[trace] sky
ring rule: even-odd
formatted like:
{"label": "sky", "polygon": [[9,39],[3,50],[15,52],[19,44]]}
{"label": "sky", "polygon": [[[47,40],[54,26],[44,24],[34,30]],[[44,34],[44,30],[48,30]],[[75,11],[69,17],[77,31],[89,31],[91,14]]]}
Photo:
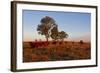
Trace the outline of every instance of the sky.
{"label": "sky", "polygon": [[[33,41],[37,39],[37,40],[41,40],[40,39],[44,41],[45,40],[46,40],[44,35],[42,35],[38,34],[37,27],[38,24],[40,24],[41,19],[46,16],[52,17],[56,22],[58,25],[59,32],[60,31],[66,31],[64,32],[68,33],[69,37],[65,40],[76,41],[82,40],[84,41],[88,41],[86,42],[90,41],[91,37],[91,15],[90,13],[70,12],[64,12],[56,11],[58,12],[54,11],[43,11],[27,10],[23,10],[22,16],[22,20],[23,30],[22,28],[23,32],[23,41]],[[51,37],[50,40],[52,40]]]}

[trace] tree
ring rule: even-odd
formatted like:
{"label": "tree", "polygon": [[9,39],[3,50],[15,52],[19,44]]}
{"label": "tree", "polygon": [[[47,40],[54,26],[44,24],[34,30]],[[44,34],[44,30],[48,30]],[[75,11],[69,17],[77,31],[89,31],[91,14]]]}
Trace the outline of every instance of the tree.
{"label": "tree", "polygon": [[58,27],[54,27],[51,31],[51,38],[55,40],[58,40]]}
{"label": "tree", "polygon": [[63,41],[65,39],[63,38],[68,38],[68,34],[66,32],[62,31],[58,33],[58,35],[59,39]]}
{"label": "tree", "polygon": [[48,16],[46,16],[42,18],[39,25],[38,25],[37,29],[38,33],[45,36],[47,41],[48,41],[48,37],[49,38],[51,33],[51,29],[53,29],[56,25],[55,20],[52,18]]}
{"label": "tree", "polygon": [[83,40],[80,40],[80,44],[83,44],[84,43]]}

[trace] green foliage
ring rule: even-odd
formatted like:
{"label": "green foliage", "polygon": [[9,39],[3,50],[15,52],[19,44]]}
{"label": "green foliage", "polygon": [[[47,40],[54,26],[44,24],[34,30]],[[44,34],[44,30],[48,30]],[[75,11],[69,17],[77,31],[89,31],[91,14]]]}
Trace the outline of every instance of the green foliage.
{"label": "green foliage", "polygon": [[59,28],[55,27],[51,30],[51,38],[55,40],[59,39],[58,38],[58,29]]}
{"label": "green foliage", "polygon": [[44,24],[54,24],[55,22],[56,21],[52,18],[48,16],[45,16],[45,17],[41,19],[41,23]]}
{"label": "green foliage", "polygon": [[66,32],[62,31],[58,33],[59,39],[63,40],[64,38],[68,38],[68,34]]}
{"label": "green foliage", "polygon": [[42,18],[40,22],[41,24],[38,25],[37,30],[39,34],[44,35],[45,35],[45,36],[48,42],[48,39],[50,36],[51,29],[55,26],[56,26],[55,20],[52,18],[48,16],[44,16],[46,17]]}
{"label": "green foliage", "polygon": [[38,25],[37,29],[38,33],[45,36],[48,42],[48,38],[50,38],[50,37],[54,40],[58,40],[59,39],[63,41],[65,39],[63,38],[68,38],[68,34],[67,33],[63,31],[59,32],[57,24],[56,24],[54,19],[48,16],[46,16],[42,18],[39,25]]}

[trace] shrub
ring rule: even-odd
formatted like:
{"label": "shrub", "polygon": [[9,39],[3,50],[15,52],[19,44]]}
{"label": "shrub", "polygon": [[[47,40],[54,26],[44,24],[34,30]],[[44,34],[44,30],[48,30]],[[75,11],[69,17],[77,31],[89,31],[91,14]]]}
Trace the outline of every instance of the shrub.
{"label": "shrub", "polygon": [[83,40],[80,40],[80,44],[83,44],[84,43]]}

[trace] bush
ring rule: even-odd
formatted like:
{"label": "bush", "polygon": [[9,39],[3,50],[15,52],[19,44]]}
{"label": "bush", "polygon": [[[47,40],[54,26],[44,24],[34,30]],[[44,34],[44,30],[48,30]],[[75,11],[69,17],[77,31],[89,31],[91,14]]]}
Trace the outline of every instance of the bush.
{"label": "bush", "polygon": [[83,40],[80,40],[80,44],[83,44],[84,43]]}

